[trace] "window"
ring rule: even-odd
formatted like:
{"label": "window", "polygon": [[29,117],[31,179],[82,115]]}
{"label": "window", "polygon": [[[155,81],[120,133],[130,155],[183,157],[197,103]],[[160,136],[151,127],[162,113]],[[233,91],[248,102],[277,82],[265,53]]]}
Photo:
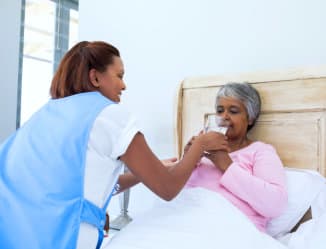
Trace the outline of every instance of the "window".
{"label": "window", "polygon": [[20,85],[20,114],[18,118],[18,126],[22,124],[38,109],[49,99],[49,90],[53,74],[57,67],[62,57],[69,48],[77,42],[78,38],[78,0],[25,0],[23,4],[22,15],[23,16],[22,27],[23,31],[21,37],[22,46]]}

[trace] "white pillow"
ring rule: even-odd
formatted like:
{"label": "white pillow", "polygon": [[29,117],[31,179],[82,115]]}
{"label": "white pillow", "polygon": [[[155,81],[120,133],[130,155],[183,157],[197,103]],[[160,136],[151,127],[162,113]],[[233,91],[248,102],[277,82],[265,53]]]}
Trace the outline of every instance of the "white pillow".
{"label": "white pillow", "polygon": [[326,212],[326,181],[325,183],[325,187],[323,187],[319,194],[317,196],[313,201],[311,205],[311,209],[312,217],[313,219],[318,218],[325,214]]}
{"label": "white pillow", "polygon": [[268,222],[267,227],[267,233],[273,237],[277,237],[282,236],[291,231],[291,230],[300,220],[305,213],[309,208],[316,197],[325,185],[326,179],[316,171],[310,170],[289,168],[285,168],[287,182],[288,200],[288,204],[284,212],[280,216],[273,219]]}

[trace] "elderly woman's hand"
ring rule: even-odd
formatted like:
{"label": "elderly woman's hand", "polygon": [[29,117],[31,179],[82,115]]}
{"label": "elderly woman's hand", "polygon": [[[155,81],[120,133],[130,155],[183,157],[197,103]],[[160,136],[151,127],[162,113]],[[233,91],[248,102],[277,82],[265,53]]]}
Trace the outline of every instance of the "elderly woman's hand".
{"label": "elderly woman's hand", "polygon": [[214,131],[210,131],[210,132],[203,134],[200,135],[203,136],[209,136],[211,132],[212,133],[215,133],[216,138],[217,137],[215,141],[214,139],[214,149],[211,151],[205,151],[209,153],[211,152],[218,151],[222,151],[229,152],[230,150],[228,142],[228,138],[224,134],[217,132]]}
{"label": "elderly woman's hand", "polygon": [[[215,147],[214,151],[220,151],[218,150],[229,152],[230,149],[228,144],[227,137],[224,135],[220,133],[217,133],[217,139],[213,142],[215,143]],[[193,136],[188,142],[184,148],[184,155],[188,151],[195,139],[196,139],[200,136],[209,136],[209,134],[208,133],[204,134],[202,130],[197,136]],[[211,153],[208,151],[203,154],[203,156],[208,153]]]}
{"label": "elderly woman's hand", "polygon": [[228,152],[219,150],[221,151],[215,151],[210,153],[206,153],[205,156],[207,158],[213,162],[215,166],[223,172],[225,172],[232,163],[233,162],[228,153]]}

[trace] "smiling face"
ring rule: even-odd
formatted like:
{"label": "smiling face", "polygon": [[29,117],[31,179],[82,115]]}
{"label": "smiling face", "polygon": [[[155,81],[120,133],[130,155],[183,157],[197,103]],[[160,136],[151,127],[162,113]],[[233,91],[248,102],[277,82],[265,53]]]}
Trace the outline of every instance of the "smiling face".
{"label": "smiling face", "polygon": [[246,137],[248,125],[250,124],[248,120],[248,116],[246,108],[243,103],[239,100],[231,97],[220,97],[218,102],[217,109],[217,114],[222,117],[229,122],[229,126],[226,135],[229,139],[240,139]]}
{"label": "smiling face", "polygon": [[117,56],[113,56],[113,63],[107,66],[106,70],[104,72],[100,72],[94,69],[90,69],[90,80],[93,85],[106,97],[115,102],[120,102],[120,98],[122,93],[126,88],[125,84],[123,80],[124,71],[124,67],[121,58]]}

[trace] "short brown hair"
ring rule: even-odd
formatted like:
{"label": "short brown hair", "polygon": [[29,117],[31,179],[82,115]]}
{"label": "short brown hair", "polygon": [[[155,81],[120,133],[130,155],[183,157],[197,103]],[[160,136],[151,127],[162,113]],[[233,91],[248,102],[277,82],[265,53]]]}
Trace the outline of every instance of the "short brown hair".
{"label": "short brown hair", "polygon": [[60,63],[51,83],[50,94],[53,99],[66,97],[78,93],[94,91],[95,89],[91,83],[89,77],[89,72],[91,69],[95,69],[101,72],[105,71],[108,65],[112,64],[114,56],[120,57],[120,54],[117,48],[103,41],[93,41],[95,42],[82,41],[73,46],[64,56]]}

